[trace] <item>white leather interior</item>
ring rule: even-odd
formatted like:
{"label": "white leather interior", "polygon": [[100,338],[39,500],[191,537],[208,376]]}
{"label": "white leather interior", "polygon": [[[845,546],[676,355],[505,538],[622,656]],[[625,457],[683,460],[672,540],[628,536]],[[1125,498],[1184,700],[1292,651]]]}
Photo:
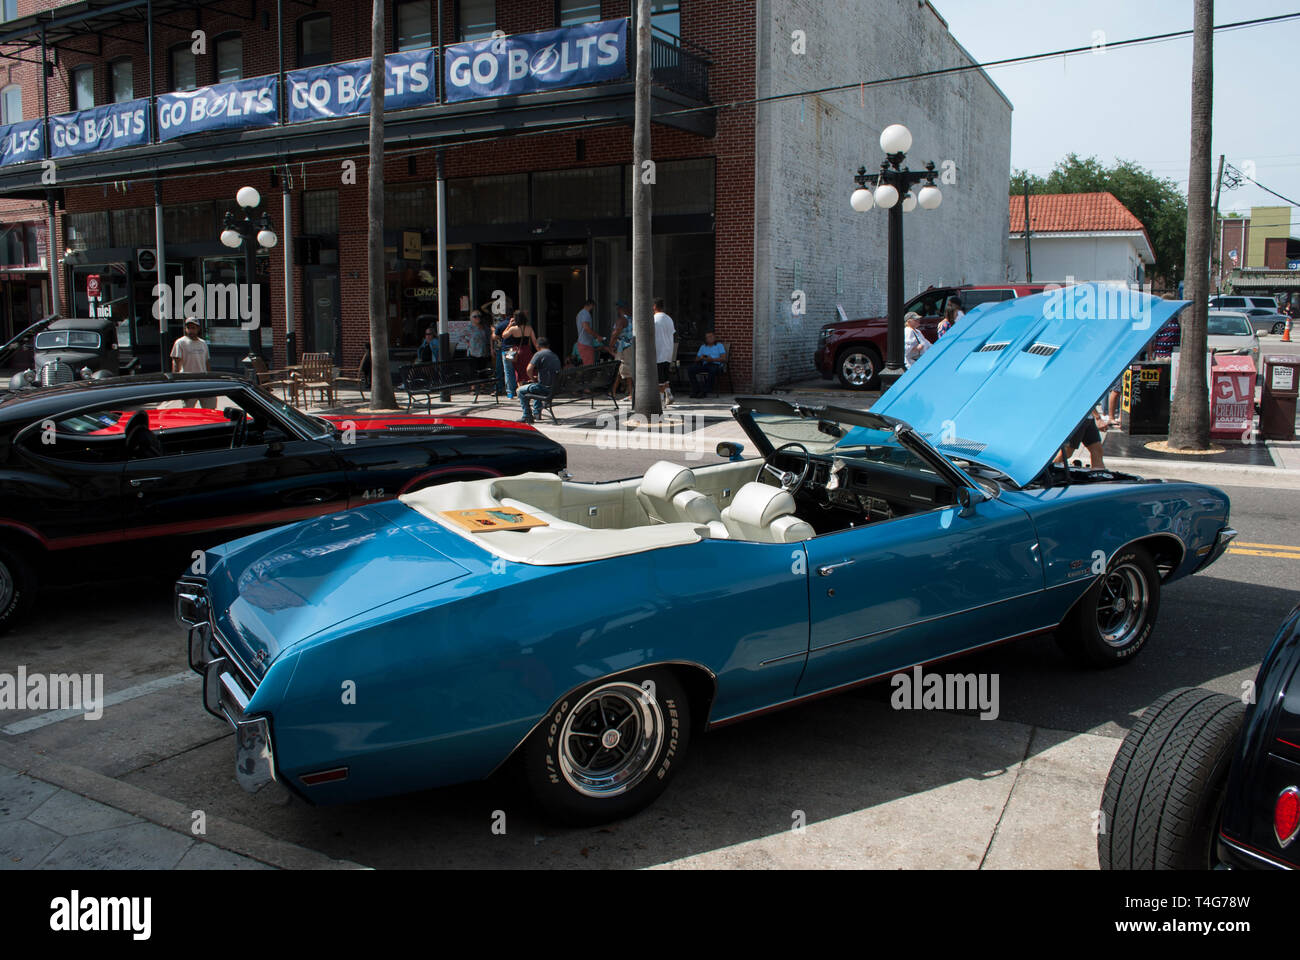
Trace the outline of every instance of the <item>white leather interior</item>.
{"label": "white leather interior", "polygon": [[658,461],[648,470],[637,488],[637,497],[651,523],[670,523],[687,522],[707,525],[721,520],[719,508],[707,495],[695,489],[696,479],[692,469],[666,461]]}
{"label": "white leather interior", "polygon": [[780,543],[795,542],[810,539],[816,535],[811,525],[793,516],[796,506],[793,496],[784,489],[751,481],[743,486],[730,506],[721,512],[722,521],[732,539]]}

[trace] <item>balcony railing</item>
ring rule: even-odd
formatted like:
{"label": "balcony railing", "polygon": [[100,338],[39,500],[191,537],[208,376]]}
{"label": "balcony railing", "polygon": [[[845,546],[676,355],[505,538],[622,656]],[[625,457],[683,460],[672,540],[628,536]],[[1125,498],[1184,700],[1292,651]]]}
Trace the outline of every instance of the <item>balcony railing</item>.
{"label": "balcony railing", "polygon": [[[709,102],[709,60],[657,36],[651,36],[651,69],[652,81],[686,97],[705,103]],[[635,74],[635,47],[629,45],[630,70]]]}

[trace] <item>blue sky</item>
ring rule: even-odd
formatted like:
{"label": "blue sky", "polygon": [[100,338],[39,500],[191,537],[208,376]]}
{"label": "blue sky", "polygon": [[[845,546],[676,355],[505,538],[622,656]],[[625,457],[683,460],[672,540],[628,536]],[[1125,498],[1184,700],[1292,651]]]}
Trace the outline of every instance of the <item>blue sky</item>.
{"label": "blue sky", "polygon": [[[1107,164],[1117,158],[1133,160],[1186,189],[1190,135],[1191,38],[989,70],[990,76],[1014,104],[1011,165],[1043,176],[1066,154],[1095,155]],[[1256,181],[1300,202],[1300,135],[1295,98],[1300,95],[1300,20],[1274,25],[1215,33],[1214,118],[1213,152],[1239,167],[1253,162]],[[1094,43],[1094,30],[1113,41],[1192,27],[1192,0],[1088,0],[1082,3],[1048,0],[1031,4],[1010,0],[932,0],[955,38],[980,62]],[[1300,11],[1300,0],[1220,0],[1214,13],[1217,25]],[[1248,183],[1222,196],[1221,210],[1248,212],[1251,205],[1280,205],[1284,202]],[[1296,235],[1300,217],[1292,208],[1292,233]]]}

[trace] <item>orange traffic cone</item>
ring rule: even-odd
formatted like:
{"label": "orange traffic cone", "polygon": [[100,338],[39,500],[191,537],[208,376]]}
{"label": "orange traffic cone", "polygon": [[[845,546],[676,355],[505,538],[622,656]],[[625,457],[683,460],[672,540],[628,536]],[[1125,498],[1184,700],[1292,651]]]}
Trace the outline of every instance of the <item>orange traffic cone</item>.
{"label": "orange traffic cone", "polygon": [[1292,321],[1289,316],[1286,321],[1283,333],[1282,342],[1291,342],[1291,329]]}

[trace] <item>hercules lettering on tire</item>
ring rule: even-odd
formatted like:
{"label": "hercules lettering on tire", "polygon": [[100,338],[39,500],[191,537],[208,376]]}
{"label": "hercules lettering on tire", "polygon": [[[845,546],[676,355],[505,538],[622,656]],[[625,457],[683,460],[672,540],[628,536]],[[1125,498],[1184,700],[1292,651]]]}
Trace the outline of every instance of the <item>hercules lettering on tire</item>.
{"label": "hercules lettering on tire", "polygon": [[1069,657],[1077,662],[1094,666],[1113,666],[1130,661],[1145,645],[1155,625],[1159,608],[1160,584],[1159,574],[1148,552],[1142,546],[1131,546],[1121,551],[1111,560],[1105,571],[1077,603],[1056,631],[1057,643]]}
{"label": "hercules lettering on tire", "polygon": [[690,733],[690,708],[684,689],[669,669],[653,668],[600,680],[565,697],[550,713],[526,744],[521,757],[528,786],[542,808],[553,817],[573,824],[596,824],[627,817],[650,805],[663,791],[685,756]]}

